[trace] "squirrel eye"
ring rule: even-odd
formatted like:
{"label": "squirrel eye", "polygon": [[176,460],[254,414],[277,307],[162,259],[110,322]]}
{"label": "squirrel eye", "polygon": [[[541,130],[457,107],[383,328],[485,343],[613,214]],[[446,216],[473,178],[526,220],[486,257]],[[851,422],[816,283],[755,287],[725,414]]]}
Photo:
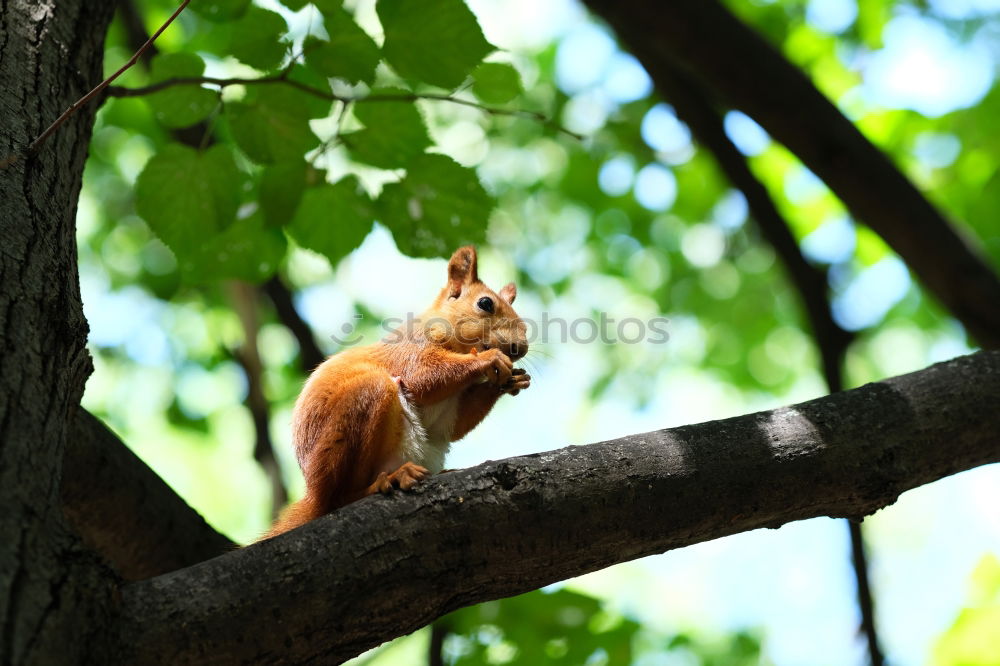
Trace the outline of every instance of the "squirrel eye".
{"label": "squirrel eye", "polygon": [[482,310],[491,314],[494,313],[495,306],[493,300],[487,297],[481,297],[477,302],[477,306]]}

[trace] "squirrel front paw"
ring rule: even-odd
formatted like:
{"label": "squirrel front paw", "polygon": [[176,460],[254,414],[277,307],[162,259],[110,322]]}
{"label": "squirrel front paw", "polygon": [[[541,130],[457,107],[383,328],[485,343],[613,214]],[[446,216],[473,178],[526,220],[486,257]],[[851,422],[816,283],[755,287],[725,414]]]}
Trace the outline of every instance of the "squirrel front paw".
{"label": "squirrel front paw", "polygon": [[482,372],[486,376],[487,381],[499,387],[503,387],[511,378],[514,370],[512,361],[507,355],[497,348],[492,348],[476,354],[481,363]]}
{"label": "squirrel front paw", "polygon": [[521,390],[527,389],[530,386],[531,378],[523,368],[513,368],[512,375],[508,381],[500,387],[503,393],[507,393],[513,396],[518,394]]}

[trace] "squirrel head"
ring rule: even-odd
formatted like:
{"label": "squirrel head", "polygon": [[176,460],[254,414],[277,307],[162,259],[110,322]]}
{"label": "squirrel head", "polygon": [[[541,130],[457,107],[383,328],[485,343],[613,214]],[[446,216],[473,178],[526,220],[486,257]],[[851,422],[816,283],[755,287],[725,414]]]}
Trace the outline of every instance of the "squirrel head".
{"label": "squirrel head", "polygon": [[479,280],[477,272],[477,254],[473,245],[457,249],[449,261],[447,283],[431,307],[422,318],[427,339],[458,352],[483,351],[496,347],[515,361],[527,354],[526,326],[512,307],[517,292],[515,284],[509,283],[496,293]]}

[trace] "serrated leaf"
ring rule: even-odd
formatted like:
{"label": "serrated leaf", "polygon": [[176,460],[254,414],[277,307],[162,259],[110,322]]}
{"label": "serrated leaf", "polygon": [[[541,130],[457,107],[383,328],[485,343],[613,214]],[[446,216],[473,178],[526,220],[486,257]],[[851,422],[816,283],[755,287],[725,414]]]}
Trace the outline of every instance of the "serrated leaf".
{"label": "serrated leaf", "polygon": [[425,154],[416,157],[407,166],[407,174],[402,181],[385,185],[377,203],[381,221],[390,229],[400,250],[409,256],[424,257],[447,256],[460,245],[483,242],[489,215],[496,203],[482,187],[474,170],[462,166],[445,156],[437,154]]}
{"label": "serrated leaf", "polygon": [[250,5],[251,0],[199,0],[191,4],[191,9],[209,20],[221,22],[233,20],[243,15]]}
{"label": "serrated leaf", "polygon": [[475,17],[462,0],[378,0],[376,8],[384,33],[383,56],[403,78],[411,78],[452,90],[460,85],[479,62],[495,48],[484,37]]}
{"label": "serrated leaf", "polygon": [[310,167],[302,160],[283,162],[268,166],[263,169],[259,185],[259,204],[265,221],[271,226],[282,226],[292,219],[306,186],[307,172]]}
{"label": "serrated leaf", "polygon": [[253,283],[261,283],[275,272],[286,252],[287,242],[281,230],[266,225],[262,214],[259,210],[245,219],[236,221],[221,233],[207,238],[192,252],[181,258],[179,263],[185,282],[200,283],[225,279],[238,279]]}
{"label": "serrated leaf", "polygon": [[244,63],[261,70],[268,70],[276,67],[281,63],[289,43],[283,39],[288,30],[286,21],[275,12],[251,5],[239,21],[234,23],[229,48],[231,54]]}
{"label": "serrated leaf", "polygon": [[502,104],[510,101],[519,95],[522,91],[520,77],[516,69],[512,65],[501,63],[481,63],[472,73],[473,82],[472,89],[474,94],[482,101],[493,104]]}
{"label": "serrated leaf", "polygon": [[359,101],[354,108],[355,117],[365,126],[362,130],[342,136],[343,143],[350,149],[353,159],[382,168],[402,168],[414,157],[422,153],[431,143],[423,118],[413,101],[379,100],[380,97],[405,97],[409,93],[398,89],[381,89],[372,91],[368,101]]}
{"label": "serrated leaf", "polygon": [[307,39],[303,48],[307,64],[327,76],[341,78],[353,83],[358,82],[370,83],[374,80],[375,70],[381,56],[378,47],[372,38],[355,22],[350,14],[341,8],[334,8],[326,14],[325,25],[329,37],[328,41],[312,38]]}
{"label": "serrated leaf", "polygon": [[307,189],[293,219],[286,229],[291,236],[299,245],[325,255],[333,265],[361,244],[373,226],[373,209],[371,200],[360,187],[357,178],[349,176],[333,184],[326,184]]}
{"label": "serrated leaf", "polygon": [[319,140],[309,127],[309,109],[300,103],[303,93],[278,84],[258,90],[244,102],[226,103],[226,112],[234,139],[250,159],[264,164],[301,159],[304,153],[318,145]]}
{"label": "serrated leaf", "polygon": [[[150,105],[157,120],[166,127],[175,128],[188,127],[208,117],[220,102],[217,92],[193,85],[176,85],[147,96],[146,100]],[[151,82],[155,83],[175,78],[201,76],[204,71],[204,61],[198,56],[192,53],[174,53],[155,55],[151,65]]]}
{"label": "serrated leaf", "polygon": [[136,183],[136,209],[150,227],[180,259],[191,255],[202,245],[206,236],[222,232],[233,221],[239,204],[242,175],[237,168],[229,148],[220,144],[202,152],[177,144],[169,144],[147,162]]}

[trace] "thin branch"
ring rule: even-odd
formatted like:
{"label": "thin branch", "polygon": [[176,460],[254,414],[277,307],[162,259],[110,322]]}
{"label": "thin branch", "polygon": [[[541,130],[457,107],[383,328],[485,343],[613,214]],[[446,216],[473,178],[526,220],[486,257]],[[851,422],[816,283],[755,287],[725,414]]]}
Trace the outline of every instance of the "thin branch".
{"label": "thin branch", "polygon": [[787,223],[776,207],[767,189],[751,171],[744,157],[726,135],[720,114],[711,104],[706,93],[695,80],[674,68],[665,66],[657,80],[658,87],[673,104],[678,117],[690,127],[698,141],[711,152],[732,184],[744,194],[752,217],[765,238],[775,250],[799,295],[822,358],[824,375],[827,379],[830,392],[842,390],[841,360],[854,336],[833,320],[828,297],[828,282],[826,272],[810,264],[803,255]]}
{"label": "thin branch", "polygon": [[980,352],[906,375],[785,408],[499,461],[437,476],[409,492],[368,497],[284,535],[166,576],[125,586],[115,646],[120,663],[188,663],[208,655],[219,663],[337,663],[396,636],[406,634],[457,608],[526,591],[617,563],[731,534],[819,516],[860,517],[894,502],[901,492],[971,467],[1000,461],[1000,409],[1000,352]]}
{"label": "thin branch", "polygon": [[[699,142],[711,151],[729,179],[745,196],[752,217],[781,260],[803,304],[822,360],[823,372],[829,393],[836,393],[843,389],[842,370],[847,349],[853,337],[832,318],[827,272],[811,265],[805,258],[787,222],[777,209],[765,186],[753,175],[745,158],[726,135],[722,118],[697,82],[676,69],[666,67],[658,83],[665,96],[673,103],[677,116],[688,125]],[[852,547],[852,561],[857,582],[858,602],[872,666],[881,666],[883,661],[874,620],[873,602],[868,579],[868,570],[860,524],[848,521]]]}
{"label": "thin branch", "polygon": [[150,60],[157,54],[158,50],[155,45],[144,46],[151,36],[145,26],[143,17],[136,6],[134,0],[118,0],[118,10],[124,30],[127,44],[134,52],[142,51],[141,61],[148,67]]}
{"label": "thin branch", "polygon": [[272,521],[288,502],[288,492],[283,480],[281,468],[275,453],[270,434],[270,408],[264,392],[263,365],[259,352],[258,341],[259,319],[257,299],[259,292],[257,288],[244,282],[234,281],[228,284],[231,303],[241,322],[245,337],[244,343],[235,355],[244,371],[248,382],[247,406],[253,418],[256,436],[253,456],[264,471],[271,484],[272,508]]}
{"label": "thin branch", "polygon": [[691,74],[733,108],[741,109],[800,158],[843,201],[855,217],[868,225],[895,250],[928,290],[942,302],[982,346],[1000,349],[1000,279],[977,249],[972,247],[876,146],[871,143],[814,85],[805,74],[716,0],[677,0],[670,2],[649,2],[645,0],[585,0],[585,4],[609,23],[658,84],[664,68],[676,68]]}
{"label": "thin branch", "polygon": [[285,325],[297,340],[299,346],[301,367],[304,373],[309,374],[321,363],[325,360],[326,356],[317,344],[311,328],[301,316],[295,306],[290,290],[278,276],[274,276],[261,287],[272,302],[279,320]]}
{"label": "thin branch", "polygon": [[428,658],[427,662],[428,666],[445,666],[444,651],[444,642],[450,632],[447,624],[443,619],[439,619],[431,625],[431,634],[428,649]]}
{"label": "thin branch", "polygon": [[861,612],[861,630],[865,636],[871,666],[882,666],[885,660],[881,650],[875,623],[874,610],[874,603],[869,582],[867,557],[861,521],[847,520],[851,547],[851,556],[857,589],[858,604]]}
{"label": "thin branch", "polygon": [[[44,131],[30,143],[23,156],[29,156],[35,153],[48,138],[64,123],[82,107],[103,91],[122,74],[134,65],[153,44],[159,36],[180,14],[192,0],[184,0],[173,13],[160,27],[132,56],[126,63],[113,74],[105,79],[85,95],[76,101],[65,111]],[[0,169],[6,168],[18,160],[16,154],[0,162]]]}
{"label": "thin branch", "polygon": [[222,78],[201,76],[197,77],[176,77],[145,86],[132,88],[116,86],[109,87],[107,92],[110,97],[135,97],[149,95],[177,85],[213,85],[223,88],[235,85],[259,85],[284,84],[321,99],[346,103],[391,102],[403,102],[410,103],[421,100],[446,102],[469,107],[494,116],[518,117],[531,119],[577,140],[582,141],[584,137],[561,126],[541,112],[518,109],[506,109],[483,105],[477,102],[444,94],[425,93],[379,94],[355,97],[338,95],[330,91],[322,90],[288,78],[287,71],[279,75],[253,78],[236,77]]}

